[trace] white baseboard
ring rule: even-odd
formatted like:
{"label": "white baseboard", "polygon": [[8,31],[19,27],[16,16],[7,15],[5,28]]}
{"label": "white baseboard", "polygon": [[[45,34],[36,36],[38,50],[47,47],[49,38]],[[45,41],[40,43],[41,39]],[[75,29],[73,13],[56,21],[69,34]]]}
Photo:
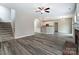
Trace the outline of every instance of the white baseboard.
{"label": "white baseboard", "polygon": [[24,37],[31,36],[35,34],[29,34],[31,35],[26,35],[15,37],[15,39],[18,39]]}

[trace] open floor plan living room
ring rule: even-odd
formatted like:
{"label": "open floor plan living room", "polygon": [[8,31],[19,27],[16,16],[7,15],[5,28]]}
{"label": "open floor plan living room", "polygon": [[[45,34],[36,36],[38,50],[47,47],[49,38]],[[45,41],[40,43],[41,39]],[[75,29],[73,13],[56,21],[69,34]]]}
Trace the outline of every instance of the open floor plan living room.
{"label": "open floor plan living room", "polygon": [[77,3],[0,3],[0,55],[79,55],[79,43],[78,45],[79,41],[79,4]]}

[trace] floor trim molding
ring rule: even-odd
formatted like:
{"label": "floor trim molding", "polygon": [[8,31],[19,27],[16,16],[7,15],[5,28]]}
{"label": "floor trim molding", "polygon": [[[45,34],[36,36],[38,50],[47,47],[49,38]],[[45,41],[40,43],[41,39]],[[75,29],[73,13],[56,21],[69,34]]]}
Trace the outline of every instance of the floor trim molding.
{"label": "floor trim molding", "polygon": [[26,35],[15,37],[15,39],[17,39],[25,37],[35,35],[33,34],[28,34],[30,35]]}

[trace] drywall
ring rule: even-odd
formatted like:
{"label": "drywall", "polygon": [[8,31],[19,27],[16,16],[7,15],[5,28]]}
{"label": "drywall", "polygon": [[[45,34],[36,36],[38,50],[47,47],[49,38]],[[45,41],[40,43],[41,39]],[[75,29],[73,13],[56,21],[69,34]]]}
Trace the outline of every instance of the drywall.
{"label": "drywall", "polygon": [[3,6],[0,6],[0,22],[7,21],[11,20],[10,19],[10,9],[7,8]]}
{"label": "drywall", "polygon": [[45,26],[47,24],[51,25],[49,26],[54,26],[54,22],[56,21],[46,21],[41,23],[43,24],[41,25]]}
{"label": "drywall", "polygon": [[72,18],[67,19],[69,18],[65,19],[60,19],[58,22],[58,32],[66,34],[72,34]]}
{"label": "drywall", "polygon": [[31,15],[26,15],[28,14],[19,10],[15,11],[17,12],[16,15],[15,28],[15,38],[17,38],[21,36],[25,36],[26,34],[26,36],[34,34],[34,19],[31,18]]}
{"label": "drywall", "polygon": [[77,19],[76,21],[79,25],[79,2],[77,5]]}
{"label": "drywall", "polygon": [[8,8],[4,6],[1,6],[0,4],[0,22],[12,22],[14,20],[15,16],[15,10],[10,8]]}
{"label": "drywall", "polygon": [[79,4],[78,2],[76,7],[77,7],[76,11],[77,9],[77,13],[79,13]]}

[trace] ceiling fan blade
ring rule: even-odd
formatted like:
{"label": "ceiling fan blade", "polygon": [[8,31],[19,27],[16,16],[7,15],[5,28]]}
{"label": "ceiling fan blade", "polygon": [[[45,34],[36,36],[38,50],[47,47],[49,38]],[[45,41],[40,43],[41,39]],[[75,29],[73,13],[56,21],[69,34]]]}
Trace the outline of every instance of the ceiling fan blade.
{"label": "ceiling fan blade", "polygon": [[43,10],[49,10],[51,8],[46,8]]}
{"label": "ceiling fan blade", "polygon": [[39,6],[38,9],[42,10],[41,6],[40,8]]}
{"label": "ceiling fan blade", "polygon": [[34,11],[37,12],[41,12],[38,10]]}
{"label": "ceiling fan blade", "polygon": [[51,11],[44,11],[48,13]]}

